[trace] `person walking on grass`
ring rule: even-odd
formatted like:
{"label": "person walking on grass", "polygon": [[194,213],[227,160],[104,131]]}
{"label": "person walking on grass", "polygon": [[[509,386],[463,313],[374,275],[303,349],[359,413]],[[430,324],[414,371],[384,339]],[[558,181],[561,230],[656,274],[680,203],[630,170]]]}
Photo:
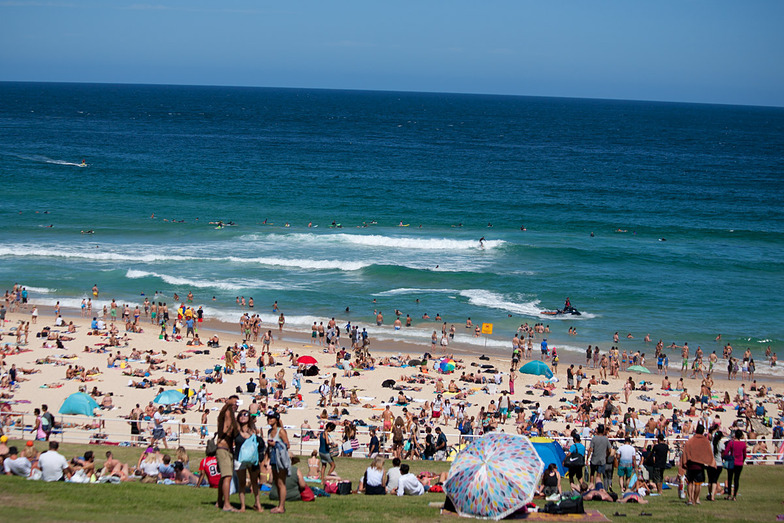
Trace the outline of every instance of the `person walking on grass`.
{"label": "person walking on grass", "polygon": [[729,500],[736,501],[739,484],[739,478],[743,468],[747,455],[747,445],[743,438],[743,430],[737,429],[734,434],[734,438],[730,442],[726,444],[723,456],[722,456],[728,473],[727,484],[729,488],[729,494],[724,498]]}
{"label": "person walking on grass", "polygon": [[681,468],[686,470],[686,476],[688,483],[688,498],[687,505],[691,506],[700,503],[701,482],[705,481],[705,471],[706,467],[715,467],[715,463],[712,446],[710,440],[704,435],[705,427],[700,423],[695,430],[695,434],[684,444],[684,448],[681,459]]}

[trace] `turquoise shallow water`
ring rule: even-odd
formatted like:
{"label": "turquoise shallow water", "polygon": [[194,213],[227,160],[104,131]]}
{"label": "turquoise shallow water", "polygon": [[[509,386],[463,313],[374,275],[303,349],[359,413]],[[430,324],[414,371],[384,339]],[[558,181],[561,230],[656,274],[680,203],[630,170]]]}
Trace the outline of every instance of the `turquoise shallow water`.
{"label": "turquoise shallow water", "polygon": [[[0,155],[4,197],[0,202],[0,280],[7,287],[20,280],[41,303],[77,304],[97,282],[105,298],[137,302],[141,293],[193,293],[212,315],[233,322],[239,315],[236,296],[254,297],[264,320],[274,320],[270,305],[277,299],[290,324],[306,328],[314,319],[335,316],[366,324],[379,308],[390,321],[395,307],[417,319],[427,312],[460,325],[469,317],[496,325],[491,345],[502,347],[520,323],[544,321],[576,350],[597,340],[609,347],[613,331],[637,336],[625,345],[639,347],[644,335],[716,350],[715,336],[760,353],[769,343],[775,351],[784,348],[784,316],[777,301],[784,291],[784,110],[771,108],[442,94],[157,86],[1,83],[0,88]],[[539,312],[561,306],[566,295],[585,314],[578,319],[546,320]],[[417,328],[388,336],[427,340],[429,331]],[[207,222],[220,220],[238,225],[219,229]],[[566,338],[567,327],[577,326],[579,337]]]}

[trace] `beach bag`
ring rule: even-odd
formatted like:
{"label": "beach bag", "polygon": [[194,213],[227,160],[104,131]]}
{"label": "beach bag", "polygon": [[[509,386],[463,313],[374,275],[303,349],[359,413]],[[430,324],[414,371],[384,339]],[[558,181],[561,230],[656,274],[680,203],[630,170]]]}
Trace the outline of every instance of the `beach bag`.
{"label": "beach bag", "polygon": [[315,501],[315,495],[311,488],[307,485],[301,492],[301,500],[305,502],[310,502]]}
{"label": "beach bag", "polygon": [[342,449],[344,453],[349,453],[354,451],[352,450],[354,450],[350,441],[343,442]]}
{"label": "beach bag", "polygon": [[324,489],[327,494],[337,494],[338,488],[338,482],[325,482],[325,484]]}
{"label": "beach bag", "polygon": [[568,468],[572,468],[583,467],[585,464],[585,460],[583,455],[578,453],[574,453],[564,459],[563,465]]}
{"label": "beach bag", "polygon": [[217,444],[215,440],[215,436],[213,436],[213,437],[207,440],[206,447],[205,451],[207,456],[215,456],[217,452]]}
{"label": "beach bag", "polygon": [[336,457],[340,455],[340,449],[338,445],[333,443],[329,445],[329,452],[332,457]]}
{"label": "beach bag", "polygon": [[351,446],[353,450],[358,450],[360,446],[358,439],[355,438],[350,440]]}
{"label": "beach bag", "polygon": [[259,451],[257,439],[256,435],[251,435],[251,437],[245,440],[240,449],[238,456],[238,461],[247,466],[255,466],[259,464]]}
{"label": "beach bag", "polygon": [[722,455],[723,462],[723,466],[726,470],[730,470],[734,469],[735,464],[734,455],[731,444],[732,442],[729,443],[725,449],[724,453]]}
{"label": "beach bag", "polygon": [[336,494],[341,495],[350,495],[352,492],[352,483],[349,481],[342,481],[337,484],[337,489]]}
{"label": "beach bag", "polygon": [[585,514],[583,500],[581,496],[577,496],[575,497],[562,497],[558,503],[551,501],[546,504],[544,508],[544,512],[552,514]]}

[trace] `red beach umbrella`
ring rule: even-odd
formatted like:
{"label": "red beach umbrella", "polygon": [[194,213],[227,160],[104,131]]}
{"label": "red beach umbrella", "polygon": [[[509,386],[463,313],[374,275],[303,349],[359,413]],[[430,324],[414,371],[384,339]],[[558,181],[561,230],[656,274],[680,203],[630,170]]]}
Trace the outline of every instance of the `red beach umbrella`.
{"label": "red beach umbrella", "polygon": [[306,356],[302,356],[297,359],[298,364],[308,365],[317,364],[317,360],[311,356],[305,355]]}

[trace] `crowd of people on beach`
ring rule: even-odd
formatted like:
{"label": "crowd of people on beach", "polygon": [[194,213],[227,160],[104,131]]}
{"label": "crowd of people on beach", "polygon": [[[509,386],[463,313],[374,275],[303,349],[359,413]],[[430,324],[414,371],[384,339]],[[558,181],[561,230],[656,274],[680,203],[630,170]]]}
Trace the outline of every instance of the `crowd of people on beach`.
{"label": "crowd of people on beach", "polygon": [[[406,476],[404,460],[444,460],[475,439],[495,430],[553,438],[563,443],[567,456],[583,455],[583,465],[569,466],[569,486],[588,499],[612,498],[615,470],[621,499],[642,502],[646,493],[661,493],[662,484],[697,484],[700,469],[708,478],[710,499],[716,499],[717,471],[727,470],[733,489],[726,495],[735,498],[743,464],[768,458],[784,441],[782,423],[765,405],[784,412],[784,399],[756,381],[750,350],[736,360],[728,343],[721,356],[728,362],[728,379],[740,379],[737,391],[719,393],[713,378],[718,372],[718,357],[714,350],[704,367],[702,349],[698,346],[691,366],[689,346],[655,344],[654,356],[662,384],[619,374],[646,364],[644,353],[620,350],[617,332],[612,347],[604,353],[596,346],[587,347],[585,364],[568,363],[565,383],[541,377],[522,387],[515,387],[525,360],[543,361],[558,375],[559,352],[547,343],[550,326],[523,324],[512,339],[511,362],[492,365],[484,355],[477,364],[446,352],[455,330],[443,322],[442,335],[448,343],[431,343],[431,351],[415,357],[401,354],[371,355],[368,331],[350,322],[342,329],[334,318],[312,326],[311,339],[322,358],[336,358],[326,373],[288,348],[273,354],[275,340],[271,328],[263,332],[259,315],[243,314],[239,322],[241,341],[225,346],[216,334],[203,343],[197,331],[204,312],[180,302],[172,319],[166,303],[146,300],[141,306],[119,305],[114,301],[93,317],[89,298],[84,301],[82,315],[93,319],[88,330],[99,344],[85,347],[84,353],[106,353],[108,367],[129,378],[128,388],[164,391],[163,386],[181,386],[183,401],[165,406],[135,406],[127,416],[133,444],[147,447],[137,464],[112,464],[95,477],[97,481],[109,472],[107,481],[141,480],[189,484],[212,483],[207,474],[200,478],[157,449],[194,432],[209,451],[220,508],[234,510],[228,500],[232,492],[238,492],[244,509],[246,486],[254,497],[252,507],[259,509],[259,491],[265,483],[279,493],[280,503],[272,512],[284,512],[288,491],[307,497],[339,486],[334,456],[361,456],[376,459],[359,482],[359,492],[413,494],[420,490],[415,482],[394,480]],[[383,367],[401,368],[400,378],[384,385],[390,389],[390,399],[381,398],[383,409],[365,419],[349,413],[347,407],[376,408],[379,402],[360,396],[350,379]],[[47,355],[35,364],[65,366],[65,379],[80,381],[80,389],[99,400],[102,411],[115,409],[111,392],[86,385],[104,370],[69,363],[68,355]],[[161,326],[160,340],[187,342],[179,352],[131,347],[132,337],[146,317]],[[301,388],[310,381],[320,410],[314,428],[306,421],[297,429],[284,429],[280,417],[307,404]],[[64,322],[58,305],[54,311],[55,329],[43,328],[35,335],[44,345],[63,349],[78,327]],[[5,398],[36,369],[5,365],[5,354],[0,354],[0,367],[7,369],[0,383]],[[299,458],[289,454],[293,441],[319,443],[307,463],[307,473],[290,473]],[[30,430],[38,440],[48,440],[55,424],[41,407]],[[215,364],[209,369],[182,368],[190,357],[215,350]],[[669,350],[681,350],[681,378],[670,383]],[[7,310],[24,310],[21,286],[6,294]],[[211,439],[208,401],[221,406],[215,439]],[[445,480],[439,475],[421,475],[415,480],[424,492]],[[86,454],[63,468],[63,476],[76,475],[90,460]],[[207,387],[236,383],[236,394],[226,397],[213,396]],[[29,336],[29,324],[37,325],[37,307],[33,316],[14,330],[18,341]],[[247,441],[254,441],[257,455],[244,465],[240,454]],[[199,411],[200,424],[163,423]],[[552,496],[555,476],[549,469],[540,493]],[[689,502],[699,503],[699,488],[688,486]],[[723,427],[719,414],[734,411],[733,423]],[[699,390],[689,391],[684,380],[700,379]],[[265,436],[256,426],[263,418],[271,428]],[[700,442],[707,439],[713,450],[711,461]],[[279,334],[286,320],[276,305]],[[103,431],[103,420],[97,420],[86,429]],[[728,468],[725,456],[728,445],[735,464]],[[392,469],[384,471],[383,458],[395,459]],[[645,403],[644,408],[629,405],[635,397]],[[630,468],[640,481],[632,488]],[[666,480],[663,470],[678,468]],[[240,409],[240,397],[248,399],[247,407]],[[533,355],[534,343],[540,345],[540,354]],[[607,450],[596,445],[608,438]],[[769,445],[763,435],[773,430]],[[6,308],[0,304],[0,315],[5,319]],[[775,352],[768,359],[775,366]],[[117,328],[125,322],[125,334]],[[14,350],[26,350],[21,342]]]}

